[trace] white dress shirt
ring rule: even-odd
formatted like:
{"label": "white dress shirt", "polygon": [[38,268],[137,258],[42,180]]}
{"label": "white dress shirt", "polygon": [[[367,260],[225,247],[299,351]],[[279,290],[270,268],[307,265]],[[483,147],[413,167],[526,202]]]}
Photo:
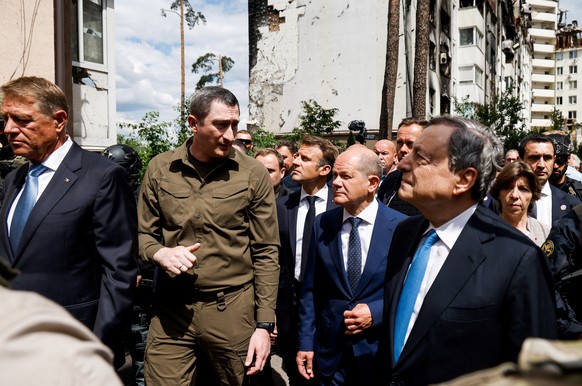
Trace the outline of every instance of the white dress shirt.
{"label": "white dress shirt", "polygon": [[544,185],[541,191],[541,195],[539,200],[535,202],[536,208],[536,218],[541,222],[551,227],[552,223],[552,194],[549,181],[547,181]]}
{"label": "white dress shirt", "polygon": [[[37,200],[42,194],[54,176],[55,172],[63,161],[73,144],[72,140],[68,136],[66,142],[49,155],[49,156],[42,164],[47,167],[46,171],[38,177],[38,189]],[[7,219],[7,226],[10,234],[10,231],[13,215],[21,195],[24,190],[24,184],[23,186],[11,207]]]}
{"label": "white dress shirt", "polygon": [[410,320],[407,331],[405,341],[407,340],[416,320],[426,296],[444,264],[450,252],[468,221],[476,209],[477,204],[475,204],[448,222],[437,228],[430,225],[420,242],[419,247],[423,243],[427,233],[431,229],[435,229],[439,239],[431,248],[426,270],[424,275]]}
{"label": "white dress shirt", "polygon": [[343,214],[343,224],[341,230],[341,240],[344,269],[347,273],[348,246],[350,231],[351,233],[352,226],[348,218],[357,217],[362,220],[358,227],[358,231],[361,243],[361,254],[362,258],[361,267],[361,271],[363,272],[367,259],[367,255],[370,247],[374,225],[378,210],[378,203],[375,198],[370,205],[364,209],[361,213],[356,216],[352,215],[344,209]]}
{"label": "white dress shirt", "polygon": [[[296,236],[295,269],[294,273],[295,279],[299,280],[301,273],[302,256],[303,234],[306,216],[309,209],[309,204],[305,198],[309,195],[302,189],[297,213]],[[315,211],[316,216],[326,211],[328,195],[328,187],[326,183],[323,188],[316,192]]]}

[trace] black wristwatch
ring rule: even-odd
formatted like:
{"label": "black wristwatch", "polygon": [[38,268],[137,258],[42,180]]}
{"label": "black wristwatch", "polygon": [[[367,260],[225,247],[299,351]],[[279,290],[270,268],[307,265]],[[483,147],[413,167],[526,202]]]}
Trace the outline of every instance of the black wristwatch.
{"label": "black wristwatch", "polygon": [[264,329],[271,333],[273,332],[275,327],[275,323],[271,322],[257,322],[255,327],[257,328],[255,329]]}

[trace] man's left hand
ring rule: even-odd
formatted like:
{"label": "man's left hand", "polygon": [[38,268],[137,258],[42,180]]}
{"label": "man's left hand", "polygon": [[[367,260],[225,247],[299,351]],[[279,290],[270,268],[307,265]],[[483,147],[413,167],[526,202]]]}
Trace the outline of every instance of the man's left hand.
{"label": "man's left hand", "polygon": [[360,333],[373,325],[373,322],[371,312],[367,304],[358,304],[351,310],[344,311],[344,320],[346,327],[345,334],[352,335]]}
{"label": "man's left hand", "polygon": [[247,354],[247,358],[245,362],[245,365],[248,369],[246,373],[248,375],[256,374],[262,371],[269,357],[271,344],[269,332],[265,329],[257,328],[250,339],[249,348]]}

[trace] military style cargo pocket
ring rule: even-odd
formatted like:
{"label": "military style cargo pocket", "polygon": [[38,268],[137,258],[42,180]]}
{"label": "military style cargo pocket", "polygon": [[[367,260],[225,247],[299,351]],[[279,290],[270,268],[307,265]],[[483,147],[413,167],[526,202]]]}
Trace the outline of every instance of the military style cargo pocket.
{"label": "military style cargo pocket", "polygon": [[245,214],[249,204],[247,190],[248,192],[248,182],[241,182],[230,184],[212,191],[213,205],[213,218],[217,225],[230,228],[242,225],[245,220]]}

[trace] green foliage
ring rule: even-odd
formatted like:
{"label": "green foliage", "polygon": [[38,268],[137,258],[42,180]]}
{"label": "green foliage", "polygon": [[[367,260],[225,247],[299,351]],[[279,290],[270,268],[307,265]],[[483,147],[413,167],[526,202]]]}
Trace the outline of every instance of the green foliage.
{"label": "green foliage", "polygon": [[253,139],[253,149],[250,150],[248,156],[254,157],[257,151],[266,148],[274,148],[277,141],[276,137],[275,137],[274,133],[265,130],[261,128],[256,128],[250,131]]}
{"label": "green foliage", "polygon": [[522,138],[529,134],[525,129],[521,114],[523,106],[519,98],[512,95],[514,89],[508,88],[503,94],[495,96],[490,104],[481,104],[469,101],[467,97],[463,98],[460,103],[455,97],[453,104],[455,113],[464,117],[475,120],[491,128],[504,143],[505,150],[517,147]]}
{"label": "green foliage", "polygon": [[179,120],[172,122],[159,122],[159,112],[152,111],[146,113],[139,123],[121,123],[120,127],[128,130],[130,134],[128,136],[118,135],[118,143],[125,144],[134,148],[137,152],[142,160],[143,165],[140,174],[139,182],[141,182],[149,161],[157,155],[174,148],[183,142],[181,139],[183,135],[182,131],[179,126]]}
{"label": "green foliage", "polygon": [[196,90],[198,90],[210,83],[221,84],[221,75],[218,63],[219,59],[222,67],[222,76],[223,78],[225,73],[231,70],[235,62],[230,57],[224,56],[217,56],[212,53],[208,53],[199,57],[192,65],[192,72],[197,74],[202,73],[200,78],[196,85]]}
{"label": "green foliage", "polygon": [[[206,18],[202,13],[198,11],[194,11],[192,6],[188,0],[184,0],[184,14],[185,20],[188,25],[189,29],[193,29],[197,25],[201,24],[206,24]],[[170,9],[179,14],[180,10],[180,0],[176,0],[171,3]],[[167,17],[165,10],[162,9],[161,12],[162,16]]]}
{"label": "green foliage", "polygon": [[305,134],[309,134],[317,136],[322,136],[333,132],[333,130],[341,126],[341,122],[334,119],[339,110],[336,108],[325,109],[314,100],[307,101],[302,101],[303,112],[299,117],[299,127],[294,128],[290,137],[293,141],[299,141]]}
{"label": "green foliage", "polygon": [[347,140],[347,144],[346,147],[350,147],[350,146],[355,144],[356,142],[355,137],[352,131],[350,130]]}
{"label": "green foliage", "polygon": [[553,111],[551,113],[550,117],[551,125],[550,130],[559,130],[563,131],[566,123],[566,121],[561,111],[554,107]]}

